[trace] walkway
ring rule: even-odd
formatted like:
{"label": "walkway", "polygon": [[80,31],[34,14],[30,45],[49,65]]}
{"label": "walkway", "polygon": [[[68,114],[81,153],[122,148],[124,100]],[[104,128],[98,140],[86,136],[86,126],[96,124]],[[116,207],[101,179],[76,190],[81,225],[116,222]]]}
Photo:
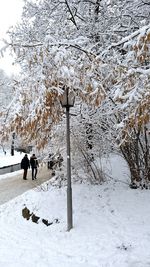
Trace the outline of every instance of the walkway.
{"label": "walkway", "polygon": [[13,176],[12,177],[0,180],[0,205],[12,199],[37,186],[50,179],[50,171],[45,167],[40,167],[38,170],[37,180],[33,180],[32,182],[31,175],[31,170],[29,170],[28,175],[28,180],[23,180],[22,178],[22,174],[20,174]]}

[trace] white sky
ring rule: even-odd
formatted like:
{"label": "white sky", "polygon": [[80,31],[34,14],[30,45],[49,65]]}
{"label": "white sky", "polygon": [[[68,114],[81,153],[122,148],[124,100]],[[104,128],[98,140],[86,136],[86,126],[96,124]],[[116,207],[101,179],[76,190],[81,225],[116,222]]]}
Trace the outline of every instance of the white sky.
{"label": "white sky", "polygon": [[[6,37],[6,33],[9,27],[16,24],[19,19],[20,18],[23,4],[23,0],[0,0],[0,39],[2,39]],[[16,71],[16,69],[12,64],[13,60],[12,59],[9,55],[7,55],[3,58],[0,58],[0,68],[2,68],[9,74]]]}

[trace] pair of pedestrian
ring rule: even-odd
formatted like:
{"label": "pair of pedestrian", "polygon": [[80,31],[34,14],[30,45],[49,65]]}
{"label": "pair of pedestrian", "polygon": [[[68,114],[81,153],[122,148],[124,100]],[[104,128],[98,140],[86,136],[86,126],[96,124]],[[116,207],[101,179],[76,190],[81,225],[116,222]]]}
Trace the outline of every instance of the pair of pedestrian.
{"label": "pair of pedestrian", "polygon": [[32,155],[30,159],[30,161],[27,154],[25,154],[25,155],[21,162],[21,169],[23,169],[24,170],[23,175],[23,179],[26,180],[27,180],[27,174],[28,170],[30,167],[31,165],[32,173],[32,180],[36,179],[37,177],[37,169],[39,166],[38,161],[34,153],[33,155]]}

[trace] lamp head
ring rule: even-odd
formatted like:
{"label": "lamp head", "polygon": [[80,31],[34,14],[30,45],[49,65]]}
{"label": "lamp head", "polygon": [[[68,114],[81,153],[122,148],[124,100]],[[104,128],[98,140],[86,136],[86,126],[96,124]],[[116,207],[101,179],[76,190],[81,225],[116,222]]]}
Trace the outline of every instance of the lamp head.
{"label": "lamp head", "polygon": [[63,108],[64,107],[69,108],[74,106],[75,98],[74,92],[72,91],[69,92],[69,88],[68,87],[64,87],[64,91],[60,99],[61,104]]}

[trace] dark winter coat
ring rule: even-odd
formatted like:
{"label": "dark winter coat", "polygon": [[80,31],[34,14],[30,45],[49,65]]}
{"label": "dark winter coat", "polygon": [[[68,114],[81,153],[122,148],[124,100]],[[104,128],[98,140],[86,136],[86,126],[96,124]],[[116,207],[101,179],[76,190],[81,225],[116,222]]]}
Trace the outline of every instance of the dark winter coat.
{"label": "dark winter coat", "polygon": [[38,161],[36,157],[37,156],[31,156],[30,161],[31,168],[37,168],[39,166]]}
{"label": "dark winter coat", "polygon": [[21,162],[21,169],[26,169],[26,171],[29,167],[30,169],[30,164],[29,160],[27,156],[24,156],[24,157]]}

